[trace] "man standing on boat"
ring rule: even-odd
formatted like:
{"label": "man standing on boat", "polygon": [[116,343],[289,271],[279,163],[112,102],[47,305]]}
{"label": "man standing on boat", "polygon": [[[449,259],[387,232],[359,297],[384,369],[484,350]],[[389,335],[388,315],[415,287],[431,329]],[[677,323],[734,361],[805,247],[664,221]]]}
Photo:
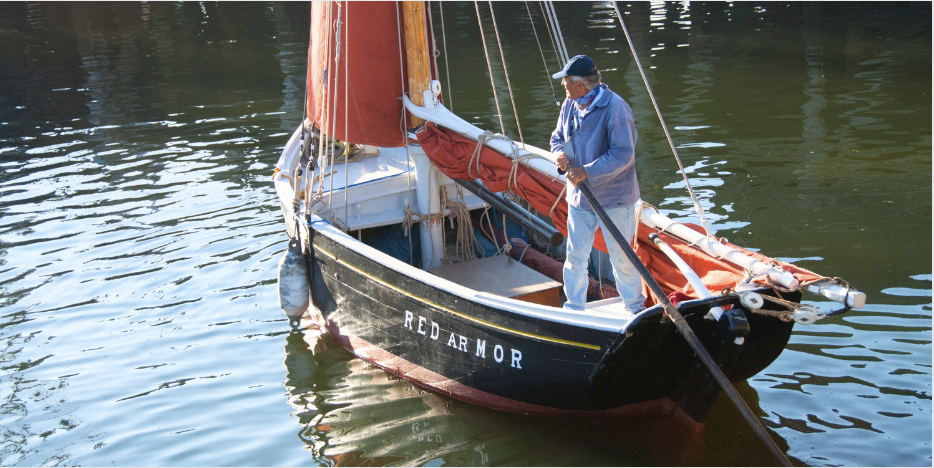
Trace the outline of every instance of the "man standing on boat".
{"label": "man standing on boat", "polygon": [[[634,162],[634,151],[637,135],[630,106],[617,94],[601,81],[601,75],[594,61],[586,55],[578,55],[569,60],[564,69],[553,75],[553,79],[561,79],[566,91],[566,98],[562,106],[556,128],[551,137],[551,150],[556,156],[559,173],[565,174],[569,184],[567,193],[568,211],[567,227],[568,231],[566,260],[564,264],[564,291],[567,298],[564,308],[583,310],[586,303],[586,293],[589,285],[588,262],[597,229],[601,224],[596,214],[582,195],[577,186],[586,179],[593,193],[627,241],[631,242],[636,230],[635,206],[640,197]],[[642,294],[641,278],[618,244],[611,240],[606,242],[617,288],[627,310],[633,314],[642,309],[645,298]]]}

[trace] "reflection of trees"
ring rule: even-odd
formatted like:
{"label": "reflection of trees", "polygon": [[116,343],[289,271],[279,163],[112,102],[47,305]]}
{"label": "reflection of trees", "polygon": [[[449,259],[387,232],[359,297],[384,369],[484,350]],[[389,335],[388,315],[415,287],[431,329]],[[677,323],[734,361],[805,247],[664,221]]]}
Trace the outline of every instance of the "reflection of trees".
{"label": "reflection of trees", "polygon": [[[230,137],[210,135],[219,125],[209,123],[178,127],[213,118],[239,119],[245,112],[286,111],[293,127],[300,121],[301,96],[283,80],[283,76],[304,76],[304,51],[307,46],[308,5],[275,5],[287,19],[275,19],[267,4],[206,4],[203,11],[198,3],[0,2],[0,147],[3,164],[0,179],[7,189],[0,195],[0,229],[13,244],[0,242],[0,364],[2,439],[0,443],[0,466],[74,464],[73,455],[98,449],[114,428],[101,426],[99,416],[82,417],[89,396],[69,386],[77,374],[54,377],[50,370],[78,351],[38,342],[68,324],[41,314],[53,311],[60,317],[83,321],[98,299],[86,284],[73,288],[72,269],[95,272],[119,266],[124,255],[160,265],[199,257],[204,251],[170,258],[141,246],[140,237],[160,237],[158,226],[144,235],[118,234],[121,230],[162,223],[162,219],[144,219],[151,199],[161,200],[174,239],[190,239],[197,223],[175,228],[179,215],[195,213],[191,196],[209,193],[218,204],[227,203],[219,219],[232,212],[245,213],[219,222],[217,229],[230,230],[241,219],[255,230],[259,212],[268,200],[261,191],[246,187],[256,177],[244,167],[197,166],[191,171],[161,169],[188,148],[186,138],[203,144]],[[227,125],[251,136],[275,129],[279,116],[263,117]],[[120,290],[119,280],[92,273],[83,282]],[[99,356],[88,373],[110,374],[112,363]],[[287,70],[278,53],[289,47],[297,51]],[[55,234],[47,238],[30,231],[37,226],[53,226]],[[175,155],[166,150],[174,137],[182,144]],[[263,158],[282,143],[280,137],[266,146]],[[226,153],[230,147],[214,146],[202,154]],[[223,182],[208,187],[202,182],[213,177]],[[120,259],[102,252],[120,250]],[[58,363],[46,352],[56,348]],[[164,150],[158,155],[142,155],[152,150]],[[249,182],[237,181],[248,172]]]}
{"label": "reflection of trees", "polygon": [[305,81],[307,70],[307,36],[299,31],[308,30],[303,21],[290,22],[290,20],[302,19],[308,16],[300,7],[296,9],[294,3],[286,2],[278,2],[273,5],[271,13],[276,24],[277,31],[276,40],[278,48],[277,58],[284,76],[282,106],[280,107],[282,124],[282,130],[293,131],[297,124],[297,118],[302,115],[305,95]]}
{"label": "reflection of trees", "polygon": [[[230,94],[246,92],[243,101],[287,103],[285,109],[297,126],[304,77],[308,6],[249,3],[234,4],[82,2],[70,4],[4,2],[0,7],[0,29],[5,31],[0,42],[0,77],[9,91],[3,100],[15,107],[23,104],[36,120],[53,127],[87,117],[91,126],[112,125],[163,120],[168,113],[186,112],[194,106],[226,102]],[[6,122],[17,120],[6,116],[13,112],[4,105],[0,112]],[[55,115],[55,122],[44,122],[43,116]],[[283,83],[279,89],[269,83]]]}
{"label": "reflection of trees", "polygon": [[[138,53],[135,42],[122,21],[118,31],[109,32],[96,26],[92,20],[104,17],[99,10],[103,4],[85,2],[76,4],[72,8],[74,30],[84,32],[76,42],[81,61],[81,68],[86,74],[84,88],[89,99],[86,104],[89,110],[88,122],[95,127],[125,123],[125,115],[141,105],[132,78],[139,68]],[[140,5],[134,5],[138,11]]]}

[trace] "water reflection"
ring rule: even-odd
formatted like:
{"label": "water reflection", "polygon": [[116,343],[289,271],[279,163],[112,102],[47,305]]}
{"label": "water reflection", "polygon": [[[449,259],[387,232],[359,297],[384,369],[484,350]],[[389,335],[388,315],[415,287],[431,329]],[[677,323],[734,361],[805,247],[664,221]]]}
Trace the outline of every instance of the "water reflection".
{"label": "water reflection", "polygon": [[294,407],[302,428],[298,435],[317,461],[328,459],[341,466],[374,465],[425,465],[432,461],[455,457],[467,466],[483,466],[489,464],[489,455],[484,450],[486,444],[476,444],[477,437],[490,429],[478,429],[482,422],[473,417],[482,413],[471,411],[457,411],[461,404],[418,388],[352,356],[329,339],[320,337],[315,331],[289,334],[287,339],[285,364],[287,369],[285,385],[290,395],[289,403]]}
{"label": "water reflection", "polygon": [[[275,266],[285,238],[268,174],[285,140],[301,119],[310,6],[306,3],[78,3],[0,2],[0,394],[0,465],[283,465],[352,463],[514,465],[742,465],[774,463],[727,402],[720,400],[701,439],[667,432],[668,421],[560,421],[494,413],[427,394],[330,348],[322,365],[306,347],[285,355],[306,362],[286,364],[291,394],[283,397],[281,358],[285,322],[276,307]],[[719,235],[826,274],[841,274],[871,297],[865,309],[797,329],[786,353],[739,390],[795,458],[812,465],[930,465],[931,405],[931,6],[927,3],[636,3],[619,5],[688,172]],[[633,59],[606,2],[556,4],[569,50],[594,56],[610,86],[630,100],[639,132],[637,164],[644,197],[675,217],[691,217],[693,211]],[[546,147],[557,111],[524,3],[494,3],[525,140]],[[444,4],[455,110],[482,128],[498,129],[473,4]],[[539,8],[530,3],[549,66],[556,67]],[[503,79],[496,77],[503,114],[512,116]],[[431,423],[421,441],[412,423]]]}
{"label": "water reflection", "polygon": [[[232,383],[250,366],[224,361],[225,351],[243,354],[225,336],[230,333],[264,336],[278,326],[253,315],[266,302],[281,233],[264,179],[285,127],[291,129],[301,120],[301,99],[279,100],[286,75],[302,82],[303,66],[277,60],[277,54],[301,58],[307,47],[307,6],[243,4],[220,12],[216,5],[181,4],[8,2],[0,4],[0,279],[0,413],[0,465],[113,464],[247,464],[243,462],[200,462],[174,438],[181,435],[203,447],[217,443],[216,432],[199,430],[235,413],[215,400],[240,384]],[[197,55],[223,54],[225,46],[242,60],[258,64],[251,81],[230,56],[194,61]],[[275,7],[281,16],[303,15],[301,22],[272,21]],[[258,51],[251,39],[280,36],[279,42],[262,41]]]}
{"label": "water reflection", "polygon": [[[541,418],[499,412],[467,404],[423,390],[351,355],[331,340],[314,330],[291,333],[286,339],[286,388],[300,426],[298,436],[316,463],[323,465],[354,466],[435,466],[439,465],[480,466],[530,465],[535,466],[615,466],[638,465],[681,466],[703,464],[772,463],[770,456],[751,432],[733,436],[732,444],[749,447],[740,457],[734,452],[725,454],[716,447],[720,439],[688,431],[672,418],[664,415],[652,415],[624,418]],[[740,386],[745,398],[755,408],[757,396],[749,386]],[[737,416],[729,423],[745,426],[735,409],[725,408]]]}

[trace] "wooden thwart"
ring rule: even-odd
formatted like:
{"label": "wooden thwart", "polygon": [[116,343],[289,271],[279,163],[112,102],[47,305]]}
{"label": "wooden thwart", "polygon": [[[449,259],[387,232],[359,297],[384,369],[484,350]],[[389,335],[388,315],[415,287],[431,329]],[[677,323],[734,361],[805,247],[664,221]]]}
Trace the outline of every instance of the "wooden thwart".
{"label": "wooden thwart", "polygon": [[465,262],[440,266],[429,270],[433,274],[472,289],[537,304],[559,307],[561,284],[505,255],[494,256]]}

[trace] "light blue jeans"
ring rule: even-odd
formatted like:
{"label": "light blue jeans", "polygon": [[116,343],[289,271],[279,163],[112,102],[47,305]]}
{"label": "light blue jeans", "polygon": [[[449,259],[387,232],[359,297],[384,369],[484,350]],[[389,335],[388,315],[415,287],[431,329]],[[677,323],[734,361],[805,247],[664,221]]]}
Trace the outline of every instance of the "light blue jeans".
{"label": "light blue jeans", "polygon": [[[602,224],[595,212],[568,206],[568,231],[566,259],[563,270],[564,280],[564,289],[567,300],[563,307],[578,310],[584,310],[587,290],[589,285],[588,262],[593,245],[596,231]],[[606,243],[617,289],[627,310],[632,313],[642,310],[645,298],[642,294],[641,278],[622,249],[604,228]],[[636,230],[635,205],[625,207],[618,207],[605,210],[610,218],[629,243],[631,242]]]}

